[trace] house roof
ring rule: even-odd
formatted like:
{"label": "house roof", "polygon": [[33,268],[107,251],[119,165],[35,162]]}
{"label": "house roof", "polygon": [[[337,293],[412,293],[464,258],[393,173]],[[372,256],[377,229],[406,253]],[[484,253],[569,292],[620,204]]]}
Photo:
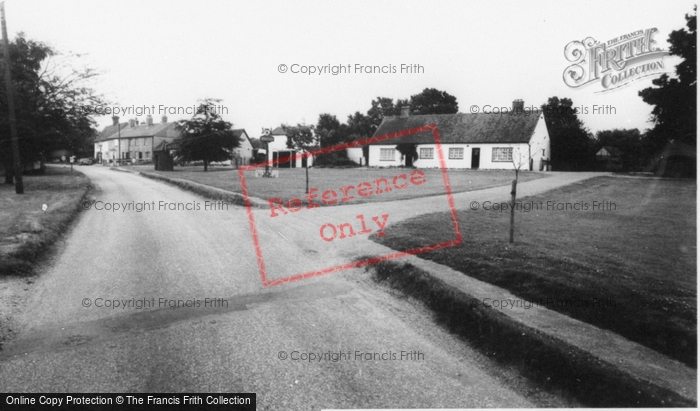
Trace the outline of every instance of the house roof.
{"label": "house roof", "polygon": [[128,126],[128,122],[124,122],[126,123],[121,123],[117,125],[111,124],[113,125],[106,126],[102,131],[98,133],[94,140],[95,141],[102,141],[108,139],[108,137],[112,135],[113,134],[117,134],[118,130],[118,128],[122,128],[122,129],[127,126]]}
{"label": "house roof", "polygon": [[172,141],[164,140],[157,144],[153,149],[154,152],[159,151],[165,151],[166,147],[166,145],[168,150],[177,150],[181,148],[180,143],[179,141]]}
{"label": "house roof", "polygon": [[[373,136],[376,137],[433,124],[437,125],[441,143],[529,143],[538,121],[541,115],[507,115],[478,113],[472,114],[457,113],[453,114],[413,115],[406,117],[397,116],[385,117]],[[435,141],[431,131],[427,131],[400,138],[402,143],[419,144],[431,143]],[[369,143],[373,145],[381,145],[394,144],[385,141]]]}
{"label": "house roof", "polygon": [[613,157],[618,157],[622,154],[621,150],[616,147],[610,146],[605,146],[601,148],[597,154],[598,155],[602,155],[599,153],[603,150],[607,151],[608,154]]}
{"label": "house roof", "polygon": [[246,137],[251,145],[252,147],[253,145],[253,143],[247,132],[246,133],[245,129],[234,129],[232,130],[235,136],[239,138],[240,138],[244,133]]}
{"label": "house roof", "polygon": [[282,126],[280,126],[271,131],[271,135],[286,135],[286,132]]}
{"label": "house roof", "polygon": [[250,138],[251,144],[253,148],[259,149],[263,147],[263,145],[261,141],[257,138]]}
{"label": "house roof", "polygon": [[139,124],[133,127],[129,127],[127,122],[125,123],[126,127],[122,127],[120,131],[115,125],[105,127],[105,128],[95,141],[100,141],[118,138],[127,138],[150,137],[154,136],[161,137],[177,138],[181,134],[177,131],[176,127],[178,123],[174,122],[168,122],[164,123],[155,123],[151,125],[143,124]]}

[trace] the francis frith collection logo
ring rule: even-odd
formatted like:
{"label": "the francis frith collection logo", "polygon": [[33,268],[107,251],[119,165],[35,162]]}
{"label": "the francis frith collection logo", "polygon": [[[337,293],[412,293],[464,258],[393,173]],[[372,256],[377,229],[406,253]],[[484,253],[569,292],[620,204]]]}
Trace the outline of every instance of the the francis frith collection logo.
{"label": "the francis frith collection logo", "polygon": [[604,42],[597,41],[590,36],[582,41],[573,41],[565,46],[565,57],[572,64],[566,68],[563,74],[564,81],[570,88],[579,88],[599,82],[603,89],[599,92],[612,91],[641,78],[665,73],[665,66],[664,57],[669,55],[668,51],[658,48],[653,37],[657,31],[656,28],[635,31]]}

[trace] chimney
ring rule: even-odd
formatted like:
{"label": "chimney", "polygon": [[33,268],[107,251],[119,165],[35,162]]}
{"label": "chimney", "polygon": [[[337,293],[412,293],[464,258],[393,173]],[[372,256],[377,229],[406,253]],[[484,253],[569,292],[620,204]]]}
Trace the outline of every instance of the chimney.
{"label": "chimney", "polygon": [[161,119],[162,123],[167,123],[167,117],[166,115],[162,115]]}
{"label": "chimney", "polygon": [[112,118],[113,122],[113,125],[118,125],[119,123],[119,118],[121,117],[117,116],[113,116]]}
{"label": "chimney", "polygon": [[513,112],[516,113],[522,113],[524,109],[524,101],[521,99],[517,99],[513,101]]}
{"label": "chimney", "polygon": [[401,107],[401,113],[400,117],[402,118],[406,118],[409,117],[409,113],[410,107],[406,105]]}
{"label": "chimney", "polygon": [[130,119],[129,122],[129,127],[133,128],[134,127],[136,126],[136,121],[138,121],[134,119]]}

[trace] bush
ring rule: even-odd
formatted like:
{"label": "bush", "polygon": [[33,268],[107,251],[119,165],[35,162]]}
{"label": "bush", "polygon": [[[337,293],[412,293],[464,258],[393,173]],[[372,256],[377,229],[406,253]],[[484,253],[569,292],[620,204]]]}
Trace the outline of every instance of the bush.
{"label": "bush", "polygon": [[316,156],[314,162],[314,166],[322,168],[324,167],[331,168],[336,167],[341,168],[360,167],[360,165],[349,159],[345,151],[340,152],[334,152],[322,154]]}

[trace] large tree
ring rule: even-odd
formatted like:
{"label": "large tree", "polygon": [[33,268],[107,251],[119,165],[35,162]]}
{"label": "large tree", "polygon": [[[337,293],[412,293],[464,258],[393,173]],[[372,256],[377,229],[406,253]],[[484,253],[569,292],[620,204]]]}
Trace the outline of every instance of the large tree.
{"label": "large tree", "polygon": [[411,112],[417,114],[453,114],[459,111],[457,100],[455,97],[444,91],[441,91],[434,88],[425,88],[420,94],[412,95],[410,101]]}
{"label": "large tree", "polygon": [[204,172],[208,171],[209,163],[215,161],[224,161],[230,158],[233,149],[240,146],[241,142],[232,130],[233,124],[224,120],[213,108],[223,100],[209,98],[201,100],[196,112],[191,119],[180,121],[178,129],[181,133],[179,154],[183,161],[204,161]]}
{"label": "large tree", "polygon": [[[95,133],[95,123],[92,117],[95,113],[92,107],[107,104],[90,86],[91,80],[100,74],[92,69],[79,66],[79,55],[61,54],[42,42],[27,39],[22,32],[8,45],[11,63],[13,94],[18,135],[20,157],[26,162],[43,158],[51,151],[59,149],[68,149],[77,154],[84,154]],[[9,136],[9,115],[7,93],[4,84],[4,70],[0,70],[0,115],[0,159],[6,171],[5,182],[12,184],[14,172]]]}
{"label": "large tree", "polygon": [[551,164],[553,169],[557,171],[578,171],[591,167],[592,158],[592,136],[578,117],[576,110],[571,99],[565,98],[551,97],[541,108],[545,116],[545,120],[551,142]]}
{"label": "large tree", "polygon": [[399,115],[399,108],[394,103],[393,99],[385,97],[377,97],[377,100],[372,100],[371,104],[371,108],[368,110],[367,114],[373,127],[373,132],[379,126],[385,117],[390,116]]}
{"label": "large tree", "polygon": [[317,136],[321,147],[331,147],[336,145],[343,141],[347,135],[347,126],[341,128],[341,124],[335,115],[327,113],[320,114],[315,128],[315,132]]}
{"label": "large tree", "polygon": [[697,41],[696,28],[696,7],[694,15],[686,15],[687,30],[683,29],[672,31],[668,39],[670,45],[669,54],[683,58],[682,62],[676,66],[676,72],[677,78],[670,78],[666,73],[651,82],[657,87],[650,87],[640,91],[639,96],[647,103],[654,106],[651,117],[654,127],[647,133],[648,145],[656,151],[661,150],[667,141],[676,140],[695,146],[697,135],[697,73],[696,68],[697,62],[696,45]]}

